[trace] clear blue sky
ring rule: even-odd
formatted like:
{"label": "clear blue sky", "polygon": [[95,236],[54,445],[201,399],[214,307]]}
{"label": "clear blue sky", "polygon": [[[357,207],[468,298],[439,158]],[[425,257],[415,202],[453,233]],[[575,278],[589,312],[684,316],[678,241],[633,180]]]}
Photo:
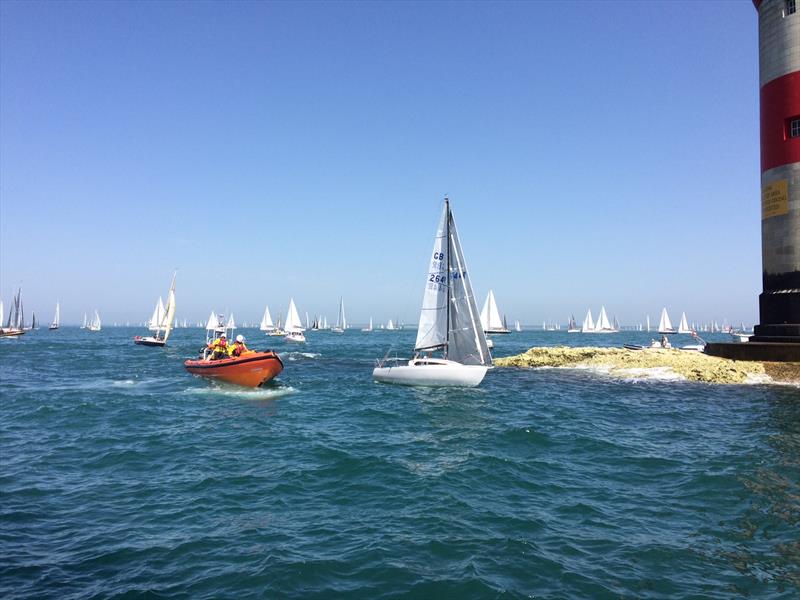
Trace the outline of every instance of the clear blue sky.
{"label": "clear blue sky", "polygon": [[417,320],[424,280],[443,195],[450,195],[479,305],[493,287],[502,313],[531,324],[597,312],[601,303],[624,323],[635,323],[667,306],[675,321],[684,309],[691,320],[756,321],[760,276],[757,14],[750,1],[731,2],[327,3],[0,2],[0,294],[7,304],[20,281],[27,308],[47,319],[60,298],[63,320],[75,322],[96,306],[106,322],[146,319],[178,266],[178,316],[204,320],[212,308],[233,310],[239,320],[258,320],[267,302],[274,313],[293,296],[300,310],[334,317],[342,294],[352,321]]}

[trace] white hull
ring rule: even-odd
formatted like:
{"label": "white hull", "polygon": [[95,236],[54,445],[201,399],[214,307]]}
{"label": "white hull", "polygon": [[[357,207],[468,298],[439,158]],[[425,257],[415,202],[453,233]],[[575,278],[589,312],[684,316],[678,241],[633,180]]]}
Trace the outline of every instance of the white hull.
{"label": "white hull", "polygon": [[285,341],[293,342],[302,343],[306,342],[306,338],[302,332],[289,332],[284,338]]}
{"label": "white hull", "polygon": [[376,367],[373,371],[373,379],[378,382],[414,386],[447,387],[474,387],[480,384],[489,367],[477,365],[464,365],[455,362],[438,359],[418,359],[396,366]]}

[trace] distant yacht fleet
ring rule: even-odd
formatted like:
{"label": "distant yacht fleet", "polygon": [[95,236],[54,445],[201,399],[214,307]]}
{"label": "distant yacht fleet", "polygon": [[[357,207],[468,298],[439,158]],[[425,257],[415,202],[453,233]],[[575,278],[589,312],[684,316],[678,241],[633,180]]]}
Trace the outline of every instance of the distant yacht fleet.
{"label": "distant yacht fleet", "polygon": [[[704,323],[689,323],[686,313],[682,312],[678,327],[674,327],[665,306],[661,312],[658,327],[653,330],[649,314],[641,323],[621,327],[616,317],[609,319],[605,307],[601,306],[597,320],[593,319],[592,310],[588,309],[582,323],[577,322],[573,314],[568,319],[566,325],[546,320],[539,325],[522,325],[519,319],[514,321],[513,327],[509,329],[507,318],[501,313],[493,290],[489,290],[479,320],[485,335],[498,335],[524,331],[566,331],[570,333],[616,333],[621,331],[655,331],[663,335],[701,333],[729,333],[737,336],[753,330],[742,322],[737,328],[724,320]],[[309,330],[342,333],[352,328],[345,314],[343,296],[340,300],[336,324],[330,327],[326,316],[320,315],[310,318],[307,313],[305,327],[301,322],[293,299],[290,299],[289,308],[285,321],[279,316],[276,325],[267,304],[260,322],[256,327],[268,336],[287,337],[291,333],[285,323],[289,322],[294,335],[292,341],[300,341],[299,333]],[[169,336],[168,332],[178,328],[201,327],[219,332],[237,328],[232,314],[220,323],[221,316],[212,310],[212,316],[205,322],[191,322],[186,318],[179,320],[175,318],[174,277],[169,291],[167,305],[159,298],[150,319],[140,324],[155,333],[152,338],[166,340]],[[6,314],[4,302],[0,299],[0,337],[14,337],[39,328],[34,313],[30,323],[26,324],[20,289],[16,294]],[[373,318],[369,317],[368,324],[359,330],[363,332],[384,331],[397,331],[409,328],[398,319],[390,319],[376,326]],[[99,333],[103,328],[99,309],[84,313],[80,329]],[[47,329],[53,331],[62,328],[60,302],[56,301],[54,317]],[[131,326],[130,321],[112,326]]]}

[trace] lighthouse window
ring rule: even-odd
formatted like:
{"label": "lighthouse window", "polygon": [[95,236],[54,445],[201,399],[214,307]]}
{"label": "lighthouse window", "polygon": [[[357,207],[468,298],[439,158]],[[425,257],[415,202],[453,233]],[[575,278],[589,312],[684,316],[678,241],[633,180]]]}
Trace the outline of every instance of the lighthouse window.
{"label": "lighthouse window", "polygon": [[800,136],[800,118],[796,118],[790,121],[790,137],[795,138]]}
{"label": "lighthouse window", "polygon": [[796,11],[796,0],[786,0],[786,9],[784,15],[785,16],[789,15],[790,14],[794,14]]}

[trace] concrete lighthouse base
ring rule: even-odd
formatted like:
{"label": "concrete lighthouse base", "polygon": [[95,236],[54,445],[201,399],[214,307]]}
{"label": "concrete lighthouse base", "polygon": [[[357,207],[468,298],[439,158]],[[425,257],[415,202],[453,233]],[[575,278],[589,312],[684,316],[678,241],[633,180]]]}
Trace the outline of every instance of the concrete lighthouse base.
{"label": "concrete lighthouse base", "polygon": [[785,362],[800,363],[800,343],[760,342],[756,340],[743,343],[708,343],[705,347],[705,353],[716,357],[748,361],[777,362]]}

